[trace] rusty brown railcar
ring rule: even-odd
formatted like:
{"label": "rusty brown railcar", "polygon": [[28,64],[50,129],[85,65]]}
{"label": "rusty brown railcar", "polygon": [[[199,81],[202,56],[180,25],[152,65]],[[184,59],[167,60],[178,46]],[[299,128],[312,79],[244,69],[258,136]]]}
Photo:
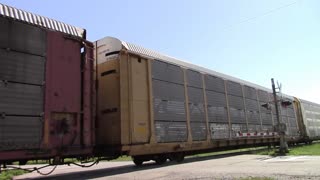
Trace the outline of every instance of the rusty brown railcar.
{"label": "rusty brown railcar", "polygon": [[85,29],[79,28],[41,16],[8,6],[0,4],[0,130],[0,164],[5,164],[14,161],[18,161],[22,164],[32,159],[55,159],[55,163],[60,163],[66,157],[79,157],[91,154],[94,143],[93,124],[92,120],[95,110],[92,105],[95,95],[93,76],[93,44],[85,40],[86,33]]}

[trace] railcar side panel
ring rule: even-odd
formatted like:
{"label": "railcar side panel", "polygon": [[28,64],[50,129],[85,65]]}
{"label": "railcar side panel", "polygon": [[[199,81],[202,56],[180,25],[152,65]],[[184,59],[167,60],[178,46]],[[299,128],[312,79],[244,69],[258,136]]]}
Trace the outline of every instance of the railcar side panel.
{"label": "railcar side panel", "polygon": [[[277,143],[279,138],[275,127],[276,123],[274,107],[268,108],[261,107],[272,102],[273,97],[270,91],[255,85],[214,73],[207,73],[201,68],[181,62],[170,57],[162,56],[153,51],[108,37],[97,42],[98,52],[98,67],[115,60],[119,62],[119,78],[113,81],[119,80],[119,92],[120,114],[118,118],[121,137],[119,152],[134,156],[138,156],[167,153],[183,152],[253,144]],[[289,136],[294,136],[297,129],[296,109],[292,106],[282,107],[281,120],[287,123]],[[101,96],[110,96],[113,102],[112,95],[116,93]],[[108,105],[107,99],[101,100]],[[139,127],[146,125],[147,129]]]}
{"label": "railcar side panel", "polygon": [[90,154],[94,142],[92,121],[93,117],[92,101],[94,96],[93,70],[92,43],[86,41],[82,38],[33,25],[26,22],[18,17],[7,17],[0,14],[0,21],[1,26],[0,39],[0,110],[1,114],[0,121],[0,162],[5,162],[19,160],[40,159],[72,157]]}
{"label": "railcar side panel", "polygon": [[313,140],[320,139],[320,105],[315,103],[310,102],[303,100],[300,99],[301,111],[303,120],[305,127],[306,135],[309,139]]}
{"label": "railcar side panel", "polygon": [[98,99],[97,106],[98,104],[97,115],[98,117],[96,126],[97,146],[102,144],[107,145],[117,145],[121,144],[121,112],[126,110],[121,110],[120,101],[120,76],[119,59],[112,59],[98,65],[97,74],[98,78]]}
{"label": "railcar side panel", "polygon": [[191,70],[187,70],[186,73],[187,82],[188,102],[190,118],[190,121],[191,133],[193,141],[201,141],[206,140],[207,136],[207,129],[206,116],[204,102],[204,97],[202,79],[202,74],[198,72]]}
{"label": "railcar side panel", "polygon": [[[0,54],[0,110],[1,114],[0,123],[0,130],[1,134],[0,141],[0,151],[10,151],[24,149],[31,149],[40,148],[43,136],[44,108],[44,98],[45,88],[44,84],[45,74],[46,55],[47,35],[45,30],[0,16],[1,27]],[[0,156],[0,160],[7,158],[14,158],[12,157],[4,157]]]}
{"label": "railcar side panel", "polygon": [[80,119],[82,106],[81,99],[83,98],[81,86],[81,54],[80,50],[82,46],[81,42],[61,35],[61,33],[55,32],[48,32],[47,62],[46,65],[46,79],[45,112],[46,125],[50,127],[45,132],[45,134],[48,138],[44,145],[50,148],[62,148],[65,146],[80,146],[80,139],[81,135],[80,128],[81,121]]}
{"label": "railcar side panel", "polygon": [[149,103],[148,70],[147,59],[142,58],[133,56],[130,56],[129,62],[130,66],[129,72],[130,72],[129,78],[130,86],[130,95],[129,99],[130,103],[130,109],[132,121],[131,120],[132,126],[132,144],[148,143],[150,138],[150,118],[149,111],[150,113]]}
{"label": "railcar side panel", "polygon": [[155,133],[157,138],[157,142],[161,143],[176,142],[183,142],[187,141],[188,135],[185,99],[184,77],[184,73],[181,67],[166,63],[155,59],[152,63],[152,71],[153,104],[154,119],[155,129]]}
{"label": "railcar side panel", "polygon": [[208,116],[209,126],[211,137],[211,139],[215,140],[222,139],[229,139],[230,130],[229,123],[228,112],[228,108],[226,96],[224,80],[222,78],[216,77],[209,75],[205,75],[206,92],[207,104],[207,110]]}
{"label": "railcar side panel", "polygon": [[272,102],[272,98],[274,98],[268,94],[268,92],[262,90],[258,90],[258,94],[259,104],[261,108],[260,107],[261,113],[261,119],[262,129],[261,129],[263,133],[266,133],[274,131],[274,127],[275,123],[273,117],[274,117],[273,114],[275,113],[274,108],[271,104],[271,110],[266,108],[262,107],[262,105],[267,104],[270,102]]}

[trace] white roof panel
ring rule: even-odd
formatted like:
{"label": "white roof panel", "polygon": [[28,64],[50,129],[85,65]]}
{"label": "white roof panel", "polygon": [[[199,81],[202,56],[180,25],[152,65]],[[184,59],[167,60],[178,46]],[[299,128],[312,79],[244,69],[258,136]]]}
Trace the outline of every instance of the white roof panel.
{"label": "white roof panel", "polygon": [[31,24],[50,29],[68,34],[82,38],[84,38],[85,29],[80,28],[63,23],[55,20],[51,19],[38,15],[25,11],[9,6],[0,3],[0,15],[11,18]]}
{"label": "white roof panel", "polygon": [[122,41],[121,41],[125,48],[132,53],[133,53],[146,56],[155,59],[164,61],[175,64],[181,66],[182,66],[188,69],[192,69],[203,73],[215,76],[221,77],[221,78],[236,82],[252,87],[270,92],[271,92],[271,90],[262,86],[254,84],[250,82],[221,73],[202,67],[173,57],[165,55],[155,51],[148,49],[142,47],[134,44]]}

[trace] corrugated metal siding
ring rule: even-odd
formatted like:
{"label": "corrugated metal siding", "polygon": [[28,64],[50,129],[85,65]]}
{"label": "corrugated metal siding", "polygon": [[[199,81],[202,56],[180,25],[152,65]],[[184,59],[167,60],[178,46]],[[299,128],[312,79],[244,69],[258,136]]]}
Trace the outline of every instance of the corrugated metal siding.
{"label": "corrugated metal siding", "polygon": [[240,110],[243,110],[244,109],[244,105],[243,98],[241,97],[230,95],[228,95],[229,106],[232,108]]}
{"label": "corrugated metal siding", "polygon": [[228,121],[228,117],[227,108],[225,107],[213,107],[209,106],[208,109],[208,114],[209,122],[223,122],[227,123]]}
{"label": "corrugated metal siding", "polygon": [[69,25],[55,20],[38,15],[22,10],[9,6],[2,4],[0,4],[0,15],[11,18],[28,23],[34,25],[65,33],[68,34],[82,38],[84,38],[84,34],[85,30],[84,29]]}
{"label": "corrugated metal siding", "polygon": [[287,116],[287,108],[285,108],[280,105],[279,108],[280,106],[280,111],[282,116]]}
{"label": "corrugated metal siding", "polygon": [[[252,87],[256,89],[259,89],[264,91],[271,92],[271,90],[262,86],[257,85],[234,77],[217,72],[209,69],[192,64],[166,55],[160,53],[153,50],[147,49],[143,47],[134,44],[119,40],[119,39],[111,37],[107,37],[100,40],[98,41],[109,41],[114,43],[110,44],[113,47],[119,49],[119,45],[130,52],[138,55],[153,59],[157,59],[167,63],[173,64],[192,70],[205,74],[206,76],[219,77],[223,79],[235,82]],[[288,96],[286,97],[290,97],[292,96]]]}
{"label": "corrugated metal siding", "polygon": [[38,116],[42,114],[43,112],[43,89],[41,86],[37,86],[15,83],[5,83],[1,81],[0,82],[0,112],[7,114],[16,115],[31,115]]}
{"label": "corrugated metal siding", "polygon": [[44,74],[45,58],[43,57],[28,54],[11,51],[0,49],[0,80],[2,80],[18,82],[30,84],[34,84],[41,85],[44,83]]}
{"label": "corrugated metal siding", "polygon": [[202,78],[200,73],[195,71],[189,70],[186,71],[187,78],[187,82],[188,86],[190,86],[200,88],[202,89]]}
{"label": "corrugated metal siding", "polygon": [[9,36],[8,38],[9,26],[9,20],[0,16],[0,28],[1,26],[0,31],[0,47],[6,46],[7,47],[8,47],[9,41],[8,42]]}
{"label": "corrugated metal siding", "polygon": [[262,126],[263,125],[272,125],[273,124],[272,119],[272,114],[270,113],[261,113]]}
{"label": "corrugated metal siding", "polygon": [[258,90],[258,95],[260,103],[261,102],[265,102],[265,103],[269,102],[269,99],[268,92],[260,90]]}
{"label": "corrugated metal siding", "polygon": [[34,55],[45,56],[46,54],[46,31],[40,28],[19,22],[10,20],[0,16],[0,21],[3,29],[1,30],[0,41],[0,48],[3,48],[7,50],[13,50],[25,53],[33,54]]}
{"label": "corrugated metal siding", "polygon": [[153,95],[155,98],[159,98],[163,100],[171,100],[184,102],[185,96],[184,90],[184,86],[179,84],[172,83],[164,81],[153,79]]}
{"label": "corrugated metal siding", "polygon": [[246,109],[250,111],[258,111],[259,110],[258,106],[258,102],[255,100],[249,99],[245,99]]}
{"label": "corrugated metal siding", "polygon": [[249,124],[248,127],[248,132],[260,132],[261,128],[260,124]]}
{"label": "corrugated metal siding", "polygon": [[260,125],[260,116],[258,112],[247,111],[247,118],[249,126],[251,124],[257,125]]}
{"label": "corrugated metal siding", "polygon": [[215,107],[226,107],[226,97],[224,93],[220,93],[212,91],[206,91],[207,95],[207,101],[208,105]]}
{"label": "corrugated metal siding", "polygon": [[8,26],[12,26],[10,28],[9,36],[8,34],[9,40],[9,47],[12,49],[23,52],[37,55],[41,56],[45,56],[46,54],[46,32],[42,29],[37,27],[24,24],[24,23],[14,21]]}
{"label": "corrugated metal siding", "polygon": [[190,102],[193,103],[197,104],[199,103],[203,103],[204,98],[203,95],[203,90],[199,88],[189,87],[188,88],[188,92],[189,104]]}
{"label": "corrugated metal siding", "polygon": [[207,131],[205,119],[204,102],[203,86],[202,81],[202,74],[198,72],[190,70],[186,70],[187,85],[188,93],[189,108],[190,120],[190,124],[192,139],[194,141],[198,141],[205,140],[206,138]]}
{"label": "corrugated metal siding", "polygon": [[0,119],[0,150],[9,150],[30,149],[39,148],[41,143],[43,128],[44,100],[45,68],[47,52],[47,32],[39,27],[13,20],[15,14],[11,14],[10,18],[3,16],[4,6],[0,4],[0,91],[0,113],[4,115]]}
{"label": "corrugated metal siding", "polygon": [[[260,127],[256,126],[261,124],[260,115],[259,111],[258,102],[257,100],[245,98],[246,110],[247,110],[246,114],[247,116],[248,126],[253,127],[250,129],[249,127],[249,132],[252,132],[260,129]],[[257,129],[254,129],[255,128]]]}
{"label": "corrugated metal siding", "polygon": [[216,77],[208,75],[205,76],[206,89],[209,90],[218,92],[225,93],[225,89],[224,80],[221,78]]}
{"label": "corrugated metal siding", "polygon": [[[224,138],[226,134],[225,129],[220,129],[226,125],[222,124],[219,123],[228,123],[228,116],[226,98],[224,80],[221,78],[216,77],[208,75],[206,77],[205,75],[206,90],[206,94],[208,107],[207,107],[209,122],[220,122],[218,123],[220,124],[212,123],[211,127],[211,131],[214,130],[214,135],[212,134],[210,135],[214,138]],[[217,125],[217,127],[214,126]],[[219,134],[222,133],[221,135]]]}
{"label": "corrugated metal siding", "polygon": [[194,104],[190,103],[189,105],[190,121],[193,122],[205,122],[205,118],[204,105],[202,104]]}
{"label": "corrugated metal siding", "polygon": [[261,121],[260,116],[259,103],[257,100],[257,95],[258,97],[257,91],[255,88],[247,86],[243,86],[243,88],[245,99],[246,112],[248,124],[248,132],[255,132],[260,131],[261,127]]}
{"label": "corrugated metal siding", "polygon": [[262,125],[262,131],[267,132],[273,132],[275,130],[274,127],[275,126],[269,125]]}
{"label": "corrugated metal siding", "polygon": [[296,120],[293,104],[290,105],[286,107],[281,107],[282,113],[284,115],[281,115],[287,119],[287,135],[292,136],[299,136],[299,127],[297,125],[297,118]]}
{"label": "corrugated metal siding", "polygon": [[180,67],[155,60],[152,63],[152,80],[153,96],[154,116],[157,142],[177,142],[186,141],[187,137],[186,110],[185,105],[185,99],[184,78],[182,69]]}
{"label": "corrugated metal siding", "polygon": [[235,137],[236,135],[236,133],[241,132],[247,132],[248,130],[247,129],[247,125],[245,124],[237,124],[233,123],[232,126],[232,134],[231,132],[232,137]]}
{"label": "corrugated metal siding", "polygon": [[228,139],[229,137],[229,127],[228,123],[210,123],[209,125],[210,127],[211,139]]}
{"label": "corrugated metal siding", "polygon": [[229,81],[227,81],[227,89],[228,95],[240,96],[240,97],[244,96],[242,94],[242,88],[240,84],[235,82]]}
{"label": "corrugated metal siding", "polygon": [[289,108],[287,111],[289,117],[295,117],[295,113],[293,108]]}
{"label": "corrugated metal siding", "polygon": [[187,127],[185,122],[173,122],[159,121],[155,121],[155,127],[157,142],[185,142],[187,139]]}
{"label": "corrugated metal siding", "polygon": [[194,141],[198,141],[205,140],[206,138],[207,131],[206,130],[206,123],[204,122],[190,122],[191,132],[193,142]]}
{"label": "corrugated metal siding", "polygon": [[157,120],[166,121],[180,121],[186,122],[185,102],[173,101],[164,101],[160,99],[154,99],[154,117],[157,122]]}
{"label": "corrugated metal siding", "polygon": [[225,79],[241,83],[241,84],[245,84],[249,86],[261,89],[268,91],[270,91],[270,90],[266,88],[249,82],[230,76],[211,70],[192,64],[175,58],[168,56],[152,50],[144,48],[140,46],[130,43],[122,41],[119,40],[126,49],[131,52],[137,54],[152,58],[153,59],[157,59],[170,63],[174,64],[194,70],[203,73],[205,73]]}
{"label": "corrugated metal siding", "polygon": [[184,84],[184,81],[182,69],[178,66],[166,63],[156,60],[154,60],[152,64],[152,73],[153,79],[155,79],[173,83],[180,84]]}
{"label": "corrugated metal siding", "polygon": [[227,85],[228,99],[230,110],[229,109],[230,119],[232,123],[242,124],[246,124],[246,119],[245,112],[244,101],[242,92],[242,88],[241,84],[235,82],[229,81],[227,81]]}
{"label": "corrugated metal siding", "polygon": [[7,150],[24,149],[28,149],[39,148],[40,146],[41,139],[42,135],[42,126],[43,128],[42,118],[38,117],[33,117],[13,116],[3,116],[5,117],[0,117],[0,150]]}
{"label": "corrugated metal siding", "polygon": [[273,118],[274,109],[275,109],[273,104],[272,103],[270,104],[271,108],[271,110],[263,107],[261,106],[263,105],[270,102],[270,98],[273,98],[270,93],[269,93],[265,91],[259,90],[257,91],[258,95],[259,102],[258,104],[260,107],[262,130],[263,131],[274,131],[273,125],[273,121],[272,116]]}
{"label": "corrugated metal siding", "polygon": [[241,110],[230,108],[230,118],[232,123],[246,124],[245,114],[244,110]]}
{"label": "corrugated metal siding", "polygon": [[256,89],[253,88],[248,86],[244,86],[244,93],[245,97],[251,99],[256,100],[257,98],[257,93]]}

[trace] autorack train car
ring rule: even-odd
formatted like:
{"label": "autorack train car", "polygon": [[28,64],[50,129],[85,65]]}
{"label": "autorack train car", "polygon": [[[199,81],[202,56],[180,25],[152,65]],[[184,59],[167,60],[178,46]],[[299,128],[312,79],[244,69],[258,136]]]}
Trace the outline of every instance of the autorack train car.
{"label": "autorack train car", "polygon": [[[139,46],[110,37],[104,38],[93,43],[86,40],[86,30],[8,6],[0,3],[0,165],[18,161],[22,164],[34,159],[51,159],[50,164],[64,164],[63,159],[70,157],[79,158],[96,157],[110,159],[123,155],[132,156],[135,164],[140,165],[145,161],[154,160],[160,164],[168,159],[182,161],[185,155],[224,148],[265,145],[279,143],[279,136],[276,129],[277,121],[272,92],[267,88],[179,60]],[[290,103],[280,106],[280,122],[286,124],[286,137],[289,142],[309,142],[320,139],[320,105],[283,94],[283,96],[278,98]]]}
{"label": "autorack train car", "polygon": [[[178,60],[174,58],[110,37],[95,41],[95,52],[98,86],[97,114],[96,145],[101,149],[112,149],[113,153],[125,154],[133,156],[134,162],[139,166],[143,161],[154,160],[160,163],[164,162],[167,158],[181,161],[186,153],[198,150],[213,149],[218,147],[239,146],[254,144],[278,143],[278,135],[274,127],[277,123],[274,108],[270,109],[263,108],[262,105],[274,101],[269,89],[232,77]],[[297,140],[299,136],[298,124],[296,114],[296,109],[292,104],[281,108],[281,122],[288,124],[287,133],[291,140]],[[286,96],[284,98],[293,101],[294,97]]]}
{"label": "autorack train car", "polygon": [[96,109],[91,106],[95,96],[95,91],[93,79],[93,48],[92,43],[86,41],[86,29],[79,28],[41,16],[8,6],[0,4],[0,164],[17,161],[23,164],[32,159],[55,159],[55,163],[59,163],[66,157],[79,157],[91,154],[94,143],[93,124],[92,118]]}
{"label": "autorack train car", "polygon": [[300,120],[299,123],[300,141],[307,142],[311,143],[314,140],[319,140],[320,138],[320,105],[315,103],[300,99],[296,98],[295,99],[295,100],[298,111],[297,113]]}

